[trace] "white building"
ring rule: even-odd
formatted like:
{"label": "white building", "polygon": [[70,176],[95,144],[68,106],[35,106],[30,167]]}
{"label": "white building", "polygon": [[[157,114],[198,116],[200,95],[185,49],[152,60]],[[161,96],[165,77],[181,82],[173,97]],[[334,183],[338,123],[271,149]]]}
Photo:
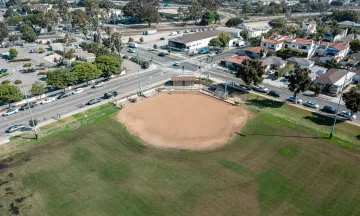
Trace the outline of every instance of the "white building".
{"label": "white building", "polygon": [[301,29],[307,30],[306,31],[307,34],[312,34],[316,32],[316,23],[314,22],[302,22]]}
{"label": "white building", "polygon": [[299,0],[288,0],[290,1],[286,1],[286,5],[289,6],[293,6],[301,3],[300,2]]}
{"label": "white building", "polygon": [[325,62],[330,60],[334,60],[338,62],[344,58],[349,53],[350,49],[350,47],[349,42],[340,42],[336,43],[322,42],[318,48],[317,53],[320,57],[320,62]]}
{"label": "white building", "polygon": [[349,27],[356,28],[360,28],[360,24],[354,22],[348,21],[342,21],[344,22],[339,22],[338,25],[340,26]]}
{"label": "white building", "polygon": [[327,72],[321,75],[314,80],[314,84],[321,86],[323,90],[328,91],[331,93],[336,94],[340,93],[342,89],[342,86],[346,86],[352,82],[353,78],[356,74],[355,72],[352,72],[340,69],[329,69]]}
{"label": "white building", "polygon": [[[189,52],[202,49],[203,48],[207,48],[209,43],[211,39],[218,37],[223,31],[213,30],[214,31],[197,32],[199,33],[190,34],[175,38],[172,38],[168,39],[168,46],[172,49],[184,51],[189,51]],[[236,39],[234,39],[229,42],[229,46],[236,45],[235,43]]]}
{"label": "white building", "polygon": [[258,27],[254,27],[246,26],[245,24],[241,24],[237,26],[237,28],[243,30],[247,30],[248,32],[247,37],[250,38],[260,37],[263,34],[268,32],[271,28],[272,27],[266,26]]}

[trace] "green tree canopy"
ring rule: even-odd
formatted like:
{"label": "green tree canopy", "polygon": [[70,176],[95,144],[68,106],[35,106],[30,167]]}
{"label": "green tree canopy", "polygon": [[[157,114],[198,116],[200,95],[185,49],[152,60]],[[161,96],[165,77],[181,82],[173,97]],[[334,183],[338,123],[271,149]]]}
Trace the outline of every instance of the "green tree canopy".
{"label": "green tree canopy", "polygon": [[76,76],[78,81],[81,82],[83,82],[98,78],[99,77],[102,75],[102,72],[98,69],[96,65],[91,63],[85,62],[87,63],[77,64],[75,67],[73,72]]}
{"label": "green tree canopy", "polygon": [[20,29],[20,31],[22,34],[21,38],[27,42],[35,42],[36,38],[37,38],[36,34],[34,30],[31,26],[27,24],[23,24]]}
{"label": "green tree canopy", "polygon": [[311,84],[311,80],[310,76],[309,76],[311,72],[309,69],[305,68],[296,68],[294,72],[292,73],[291,74],[288,81],[289,82],[288,87],[290,91],[294,93],[294,94],[295,99],[298,93],[306,91]]}
{"label": "green tree canopy", "polygon": [[286,20],[283,18],[277,18],[269,21],[269,25],[273,28],[285,28],[286,24]]}
{"label": "green tree canopy", "polygon": [[150,27],[152,22],[153,23],[158,22],[159,18],[158,10],[159,0],[148,1],[138,0],[131,0],[124,6],[123,11],[124,15],[127,16],[132,17],[136,17],[142,22],[147,22]]}
{"label": "green tree canopy", "polygon": [[41,95],[45,93],[45,86],[44,84],[37,81],[35,81],[32,85],[32,87],[30,91],[31,94],[36,95]]}
{"label": "green tree canopy", "polygon": [[11,57],[16,58],[18,54],[18,51],[14,48],[10,48],[9,51]]}
{"label": "green tree canopy", "polygon": [[265,73],[264,69],[260,61],[251,59],[249,60],[245,60],[239,68],[237,72],[236,76],[242,79],[247,85],[251,85],[252,84],[257,85],[261,83],[262,81],[262,77]]}
{"label": "green tree canopy", "polygon": [[24,98],[24,96],[20,90],[16,86],[9,84],[0,84],[0,102],[2,102],[10,105],[10,104],[15,102],[20,101]]}
{"label": "green tree canopy", "polygon": [[356,87],[354,87],[350,89],[350,91],[343,93],[343,99],[345,103],[346,108],[350,110],[352,113],[353,114],[359,111],[360,111],[360,94],[359,90],[356,89]]}
{"label": "green tree canopy", "polygon": [[243,20],[237,17],[233,18],[228,19],[228,21],[224,24],[228,27],[234,27],[238,26],[238,25],[243,23]]}
{"label": "green tree canopy", "polygon": [[220,17],[217,12],[211,11],[207,11],[203,14],[202,19],[200,23],[202,25],[208,25],[214,22],[216,22],[220,20]]}
{"label": "green tree canopy", "polygon": [[218,36],[218,37],[221,43],[221,47],[223,47],[224,48],[229,46],[229,43],[232,38],[232,37],[229,33],[223,32]]}
{"label": "green tree canopy", "polygon": [[58,89],[62,89],[77,82],[77,78],[74,73],[70,72],[69,70],[65,68],[60,68],[62,69],[57,69],[48,71],[46,74],[46,84]]}
{"label": "green tree canopy", "polygon": [[214,38],[212,38],[209,42],[208,46],[211,47],[218,48],[216,47],[221,47],[222,45],[222,43],[218,37]]}
{"label": "green tree canopy", "polygon": [[98,57],[97,57],[94,63],[99,70],[102,71],[102,75],[106,77],[111,75],[119,73],[120,68],[121,64],[119,59],[114,56],[100,56]]}
{"label": "green tree canopy", "polygon": [[2,22],[0,22],[0,43],[3,42],[4,39],[8,36],[8,32],[6,24]]}
{"label": "green tree canopy", "polygon": [[350,47],[352,51],[356,52],[360,51],[360,40],[358,39],[354,39],[356,40],[352,40],[350,43]]}

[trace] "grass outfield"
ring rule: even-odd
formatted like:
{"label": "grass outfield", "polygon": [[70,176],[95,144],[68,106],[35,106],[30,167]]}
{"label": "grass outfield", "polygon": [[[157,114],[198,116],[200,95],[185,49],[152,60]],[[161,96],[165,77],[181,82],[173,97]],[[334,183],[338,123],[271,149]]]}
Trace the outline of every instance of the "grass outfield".
{"label": "grass outfield", "polygon": [[[114,114],[117,110],[111,107],[91,111],[54,124],[42,129],[42,138],[39,142],[18,137],[12,141],[18,145],[10,149],[0,146],[0,152],[7,150],[13,155],[9,158],[3,159],[0,163],[0,215],[14,215],[19,211],[20,215],[95,215],[245,215],[360,215],[360,159],[355,144],[344,145],[324,139],[324,134],[310,125],[314,123],[311,119],[302,117],[306,126],[302,125],[303,121],[291,119],[279,118],[278,113],[287,114],[293,112],[298,116],[312,114],[283,106],[258,108],[260,103],[263,107],[265,102],[256,101],[256,105],[249,104],[250,109],[256,107],[257,116],[248,123],[234,140],[222,148],[213,151],[201,152],[193,152],[161,150],[142,145],[141,141],[129,134],[121,123],[115,120]],[[350,137],[360,128],[339,123],[339,131]]]}

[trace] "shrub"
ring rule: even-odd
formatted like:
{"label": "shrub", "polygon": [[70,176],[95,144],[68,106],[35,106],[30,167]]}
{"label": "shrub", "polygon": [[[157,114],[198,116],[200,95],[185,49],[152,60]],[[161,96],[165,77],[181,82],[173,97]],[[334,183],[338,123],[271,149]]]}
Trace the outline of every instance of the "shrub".
{"label": "shrub", "polygon": [[27,61],[31,61],[31,58],[17,58],[15,59],[10,60],[7,62],[14,62]]}
{"label": "shrub", "polygon": [[129,56],[125,55],[124,54],[123,59],[129,59]]}
{"label": "shrub", "polygon": [[153,46],[154,49],[158,49],[158,47],[155,43]]}
{"label": "shrub", "polygon": [[43,72],[39,72],[38,75],[46,75],[46,72],[42,71]]}
{"label": "shrub", "polygon": [[144,38],[142,36],[140,39],[140,43],[143,43],[144,42]]}
{"label": "shrub", "polygon": [[47,54],[45,55],[47,56],[53,55],[53,52],[51,52]]}
{"label": "shrub", "polygon": [[149,62],[142,62],[141,65],[142,68],[145,69],[149,68],[150,65]]}
{"label": "shrub", "polygon": [[26,63],[22,66],[25,67],[31,67],[32,65],[32,63]]}
{"label": "shrub", "polygon": [[5,72],[7,73],[3,73],[1,76],[0,74],[0,77],[4,77],[9,75],[9,73]]}
{"label": "shrub", "polygon": [[4,80],[4,82],[3,80],[1,84],[9,84],[11,82],[8,80]]}
{"label": "shrub", "polygon": [[9,37],[9,41],[14,41],[18,40],[19,36],[17,35],[10,35]]}
{"label": "shrub", "polygon": [[129,38],[128,42],[134,42],[134,38],[130,37]]}
{"label": "shrub", "polygon": [[279,70],[279,75],[277,76],[282,77],[287,73],[288,73],[294,69],[294,65],[292,64],[290,64],[290,65],[283,68]]}
{"label": "shrub", "polygon": [[41,47],[41,48],[38,49],[39,54],[40,53],[44,53],[45,51],[45,49]]}
{"label": "shrub", "polygon": [[41,66],[45,66],[45,62],[42,62],[38,65]]}
{"label": "shrub", "polygon": [[14,83],[15,85],[19,85],[23,82],[20,80],[15,80]]}

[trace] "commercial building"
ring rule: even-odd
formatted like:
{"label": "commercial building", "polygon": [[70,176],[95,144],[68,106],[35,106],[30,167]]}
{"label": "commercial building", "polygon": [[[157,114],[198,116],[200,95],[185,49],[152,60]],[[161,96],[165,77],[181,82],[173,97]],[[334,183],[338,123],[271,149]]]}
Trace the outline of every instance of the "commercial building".
{"label": "commercial building", "polygon": [[[211,39],[218,37],[223,31],[213,30],[211,31],[207,31],[181,36],[182,37],[172,38],[168,39],[168,44],[169,48],[176,50],[189,52],[202,49],[203,48],[208,47],[208,45]],[[234,39],[229,42],[229,46],[231,46],[236,40]]]}

